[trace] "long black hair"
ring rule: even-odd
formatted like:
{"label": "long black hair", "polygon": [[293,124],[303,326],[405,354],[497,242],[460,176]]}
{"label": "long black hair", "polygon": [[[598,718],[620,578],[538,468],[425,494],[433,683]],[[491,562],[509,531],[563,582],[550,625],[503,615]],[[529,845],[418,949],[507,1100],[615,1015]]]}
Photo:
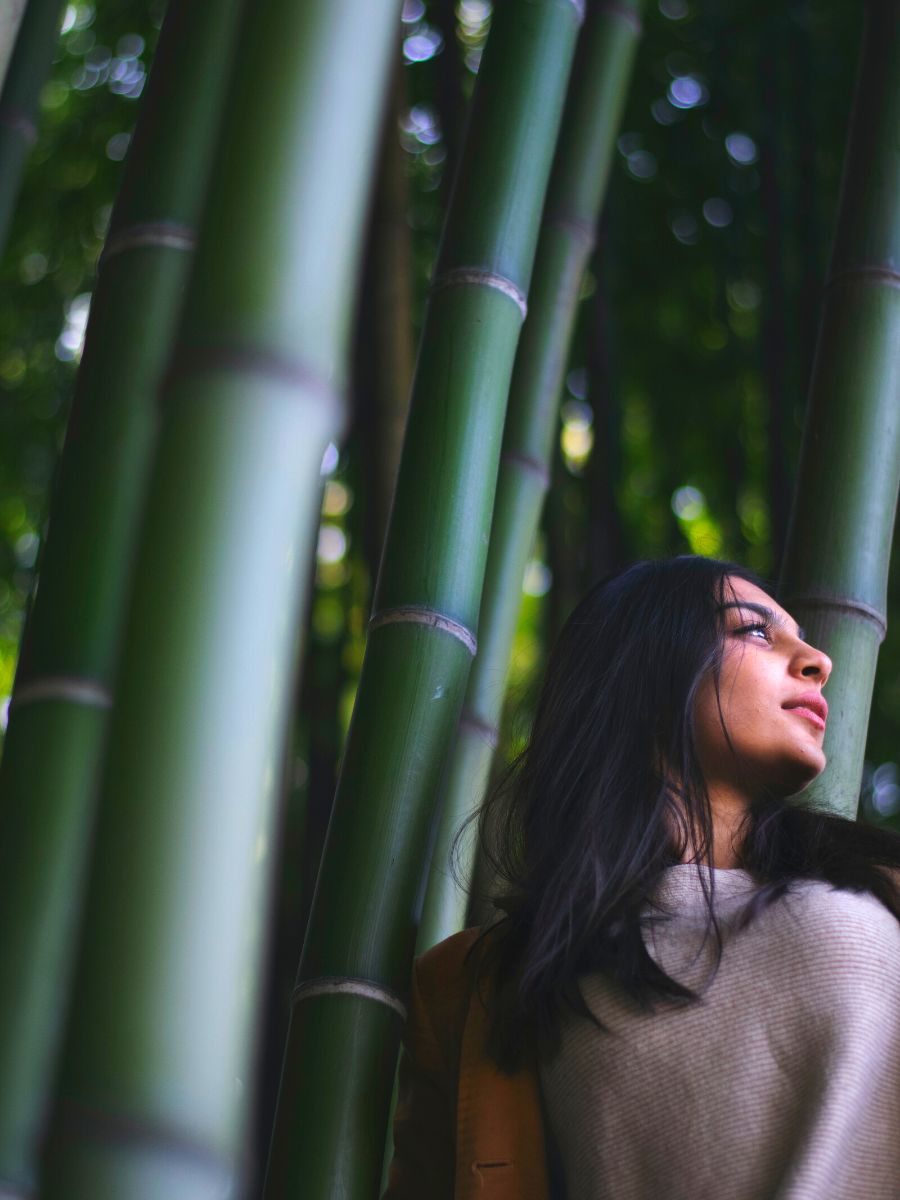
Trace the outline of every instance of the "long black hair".
{"label": "long black hair", "polygon": [[[712,865],[712,816],[695,743],[693,716],[699,685],[711,677],[718,692],[724,640],[723,604],[733,597],[729,577],[766,585],[743,566],[687,555],[667,561],[639,563],[593,587],[569,617],[550,656],[529,741],[478,815],[478,836],[498,915],[481,940],[481,973],[491,978],[489,1051],[504,1070],[515,1071],[532,1052],[555,1043],[564,1004],[592,1019],[577,985],[578,977],[593,970],[608,973],[643,1006],[693,998],[693,994],[663,971],[647,952],[641,931],[642,915],[664,870],[683,859],[687,847],[697,862],[708,902],[710,934],[722,952],[713,900],[714,876],[701,868]],[[760,787],[741,834],[740,861],[759,885],[744,915],[748,921],[802,877],[875,894],[900,920],[900,896],[885,867],[900,867],[900,836],[789,803]]]}

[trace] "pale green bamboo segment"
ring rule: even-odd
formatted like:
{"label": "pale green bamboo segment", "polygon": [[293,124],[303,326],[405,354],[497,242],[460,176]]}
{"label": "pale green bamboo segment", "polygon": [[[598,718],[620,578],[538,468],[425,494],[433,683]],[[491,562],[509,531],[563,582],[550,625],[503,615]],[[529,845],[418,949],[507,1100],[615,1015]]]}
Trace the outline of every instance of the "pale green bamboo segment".
{"label": "pale green bamboo segment", "polygon": [[418,939],[419,953],[465,926],[468,899],[466,883],[472,872],[475,841],[471,824],[456,849],[457,884],[451,864],[454,840],[465,820],[478,810],[488,782],[501,719],[507,674],[521,602],[523,575],[531,552],[548,482],[558,422],[558,408],[583,275],[590,255],[639,38],[641,2],[620,4],[590,3],[575,60],[543,218],[526,321],[519,344],[510,392],[479,622],[479,648],[469,676],[464,709],[448,774]]}
{"label": "pale green bamboo segment", "polygon": [[850,817],[856,813],[878,648],[885,631],[887,580],[900,472],[900,141],[900,6],[878,0],[869,5],[842,187],[835,245],[812,378],[795,500],[780,587],[783,603],[806,629],[808,640],[825,650],[835,663],[826,691],[831,710],[824,742],[829,765],[802,799]]}
{"label": "pale green bamboo segment", "polygon": [[299,971],[266,1188],[267,1200],[369,1199],[377,1194],[396,1055],[435,803],[458,717],[475,640],[506,399],[529,286],[543,205],[581,13],[569,0],[498,4],[475,88],[469,131],[453,193],[421,342],[398,481],[376,593],[364,665]]}
{"label": "pale green bamboo segment", "polygon": [[38,1134],[48,1101],[72,960],[82,886],[139,515],[156,432],[159,384],[181,299],[208,172],[240,0],[173,0],[163,30],[116,204],[95,294],[41,564],[40,585],[30,614],[16,678],[0,773],[0,1064],[0,1177],[9,1195],[29,1193],[35,1182]]}
{"label": "pale green bamboo segment", "polygon": [[149,486],[116,691],[81,942],[57,1092],[44,1157],[43,1195],[51,1200],[77,1195],[99,1200],[193,1200],[243,1194],[274,828],[297,647],[320,510],[322,456],[341,428],[347,338],[372,161],[397,15],[393,2],[266,0],[243,8],[244,20],[193,271],[163,395],[161,433]]}
{"label": "pale green bamboo segment", "polygon": [[0,11],[0,89],[2,89],[24,11],[28,0],[5,0]]}
{"label": "pale green bamboo segment", "polygon": [[[26,161],[37,136],[38,105],[40,93],[49,71],[63,11],[60,0],[29,0],[20,17],[14,44],[5,50],[8,55],[0,98],[0,256],[4,251]],[[12,9],[23,8],[19,0],[14,0]],[[9,26],[3,27],[11,29],[16,15],[12,12]]]}
{"label": "pale green bamboo segment", "polygon": [[448,770],[417,940],[417,955],[465,926],[469,909],[469,886],[477,852],[475,824],[470,821],[461,832],[465,819],[477,811],[487,790],[496,747],[496,736],[493,727],[485,727],[464,716],[459,723]]}

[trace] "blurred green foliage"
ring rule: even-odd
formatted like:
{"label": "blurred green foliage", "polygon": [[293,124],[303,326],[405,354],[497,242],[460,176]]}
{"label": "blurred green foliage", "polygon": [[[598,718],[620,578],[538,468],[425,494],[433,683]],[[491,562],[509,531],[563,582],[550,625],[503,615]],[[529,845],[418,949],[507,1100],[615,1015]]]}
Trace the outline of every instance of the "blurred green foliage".
{"label": "blurred green foliage", "polygon": [[[595,261],[587,279],[568,379],[554,492],[529,572],[511,679],[514,707],[525,715],[546,642],[581,589],[608,568],[631,558],[694,551],[739,559],[771,577],[777,573],[837,200],[863,9],[831,0],[767,0],[751,8],[732,0],[653,0],[649,7]],[[156,0],[102,0],[67,6],[52,75],[42,94],[39,138],[30,161],[2,271],[0,339],[0,696],[10,691],[17,645],[63,430],[96,263],[164,6]],[[397,132],[406,151],[417,327],[421,316],[471,89],[491,15],[489,0],[405,0],[401,33],[408,95]],[[333,730],[312,740],[338,749],[349,715],[362,655],[366,614],[377,563],[366,558],[363,435],[352,431],[327,484],[307,669],[328,704],[315,706],[315,721]],[[866,813],[883,818],[900,808],[895,760],[900,758],[900,615],[894,583],[869,737]],[[310,724],[302,721],[296,787],[306,787]]]}
{"label": "blurred green foliage", "polygon": [[62,29],[50,77],[41,94],[38,140],[31,154],[3,263],[0,299],[0,696],[9,695],[22,623],[57,457],[61,445],[95,272],[124,156],[161,17],[162,6],[141,0],[108,0],[97,12],[92,4],[61,5]]}

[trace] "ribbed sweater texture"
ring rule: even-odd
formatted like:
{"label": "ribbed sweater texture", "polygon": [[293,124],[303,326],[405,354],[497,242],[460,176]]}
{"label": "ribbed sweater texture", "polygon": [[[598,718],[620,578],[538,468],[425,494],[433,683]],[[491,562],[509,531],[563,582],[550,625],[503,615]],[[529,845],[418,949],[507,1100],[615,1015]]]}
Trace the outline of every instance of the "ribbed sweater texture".
{"label": "ribbed sweater texture", "polygon": [[[742,929],[740,917],[756,885],[745,871],[669,867],[647,913],[644,936],[649,953],[671,975],[701,994],[697,1004],[667,1003],[645,1012],[612,982],[599,975],[584,976],[580,984],[586,1003],[607,1031],[582,1016],[566,1015],[559,1054],[541,1064],[539,1074],[546,1115],[564,1165],[568,1200],[898,1200],[900,1196],[900,924],[874,897],[802,880]],[[706,934],[706,889],[711,879],[723,938],[722,958],[715,971],[715,944]]]}

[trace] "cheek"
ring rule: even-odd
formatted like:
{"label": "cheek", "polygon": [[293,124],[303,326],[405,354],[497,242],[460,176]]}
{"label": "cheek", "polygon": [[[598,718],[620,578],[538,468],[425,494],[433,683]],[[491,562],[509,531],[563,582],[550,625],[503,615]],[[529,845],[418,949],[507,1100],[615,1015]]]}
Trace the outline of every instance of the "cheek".
{"label": "cheek", "polygon": [[705,684],[698,698],[698,727],[702,727],[702,735],[707,742],[723,742],[726,736],[722,728],[723,720],[731,739],[752,735],[764,710],[761,688],[753,670],[753,665],[738,651],[725,654],[719,679],[718,696],[712,679]]}
{"label": "cheek", "polygon": [[[743,767],[752,765],[770,785],[789,795],[800,790],[825,768],[825,760],[820,741],[798,718],[787,715],[780,705],[783,690],[780,676],[774,678],[768,660],[746,657],[734,671],[724,670],[720,689],[722,710],[732,746]],[[707,746],[714,749],[717,757],[731,754],[717,718],[714,726],[706,725]],[[712,702],[715,714],[715,698],[713,693]]]}
{"label": "cheek", "polygon": [[723,712],[730,731],[739,729],[750,737],[764,725],[770,730],[773,719],[780,711],[778,704],[780,694],[781,680],[775,677],[774,663],[765,654],[748,652],[727,655],[723,667],[720,689]]}
{"label": "cheek", "polygon": [[[718,704],[712,680],[700,690],[696,712],[697,739],[707,748],[730,753],[728,739],[739,756],[764,760],[772,752],[778,754],[777,743],[783,740],[785,731],[780,722],[781,714],[776,695],[777,681],[772,679],[768,661],[760,656],[738,652],[725,655],[720,678]],[[722,728],[723,719],[728,736]]]}
{"label": "cheek", "polygon": [[694,725],[695,737],[699,747],[710,747],[722,739],[721,721],[714,687],[711,682],[705,682],[698,692],[695,703],[694,712]]}

